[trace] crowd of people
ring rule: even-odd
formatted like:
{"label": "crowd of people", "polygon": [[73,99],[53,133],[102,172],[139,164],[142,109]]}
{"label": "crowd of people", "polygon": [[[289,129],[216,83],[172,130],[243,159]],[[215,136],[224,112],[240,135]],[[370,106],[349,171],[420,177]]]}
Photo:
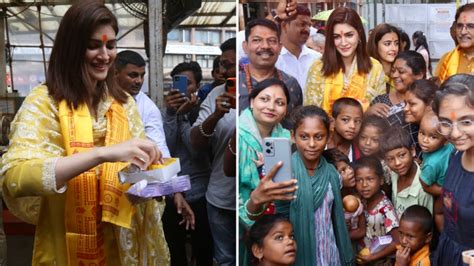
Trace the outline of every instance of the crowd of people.
{"label": "crowd of people", "polygon": [[[12,123],[9,148],[1,158],[2,196],[11,213],[36,226],[32,265],[187,265],[191,259],[197,265],[236,265],[238,256],[240,265],[463,265],[463,252],[474,248],[474,192],[474,75],[474,3],[458,7],[451,30],[456,47],[444,55],[433,70],[426,35],[417,31],[410,37],[401,29],[387,23],[379,24],[366,35],[361,19],[354,9],[343,7],[334,8],[323,30],[311,30],[311,10],[294,0],[282,1],[264,18],[255,18],[246,24],[243,40],[227,39],[220,45],[221,54],[213,62],[212,83],[203,84],[203,71],[197,62],[180,62],[170,73],[171,78],[186,77],[186,89],[171,88],[165,95],[162,110],[141,90],[146,72],[146,60],[136,52],[128,50],[117,53],[117,19],[105,5],[97,1],[87,0],[73,4],[62,19],[54,41],[45,82],[30,92]],[[172,157],[180,159],[181,175],[189,175],[191,190],[132,204],[125,193],[131,185],[119,182],[118,172],[132,163],[143,171]],[[288,159],[266,168],[264,142],[269,137],[293,143]],[[273,181],[279,170],[291,163],[291,176],[280,182]],[[238,73],[237,96],[230,90]],[[237,56],[238,45],[244,51]]]}
{"label": "crowd of people", "polygon": [[[434,72],[426,36],[418,30],[412,37],[413,50],[409,50],[410,38],[403,30],[387,23],[379,24],[366,35],[360,17],[352,8],[340,7],[333,10],[324,28],[324,46],[314,44],[322,38],[318,35],[311,40],[311,13],[306,5],[285,0],[265,18],[255,18],[246,23],[245,38],[242,42],[243,54],[239,54],[239,128],[238,132],[239,232],[239,265],[463,265],[462,252],[474,248],[474,235],[471,231],[474,220],[472,189],[474,177],[474,78],[471,74],[474,57],[474,3],[458,7],[453,25],[456,47],[442,57]],[[293,152],[290,161],[281,161],[273,166],[264,163],[267,138],[291,138]],[[291,164],[292,176],[278,183],[272,179],[285,164]]]}

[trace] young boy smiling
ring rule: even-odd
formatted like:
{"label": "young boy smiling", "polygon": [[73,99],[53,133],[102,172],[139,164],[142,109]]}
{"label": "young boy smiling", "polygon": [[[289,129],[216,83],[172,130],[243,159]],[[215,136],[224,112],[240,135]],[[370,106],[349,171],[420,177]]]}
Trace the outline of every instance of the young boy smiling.
{"label": "young boy smiling", "polygon": [[353,141],[355,140],[359,133],[361,125],[363,113],[363,107],[356,99],[343,97],[335,101],[333,106],[331,124],[335,128],[326,148],[336,148],[347,156],[351,162],[360,157],[360,153]]}
{"label": "young boy smiling", "polygon": [[431,215],[428,209],[422,206],[414,205],[406,209],[401,218],[399,228],[398,228],[400,244],[401,244],[396,253],[396,266],[430,266],[430,261],[429,257],[430,253],[429,248],[429,244],[432,238],[433,220]]}
{"label": "young boy smiling", "polygon": [[392,127],[390,131],[383,135],[381,139],[381,150],[388,165],[392,171],[392,201],[399,217],[401,216],[405,209],[413,205],[420,205],[426,207],[432,214],[433,206],[433,197],[424,191],[419,178],[421,174],[420,167],[414,160],[416,153],[408,132],[398,127]]}

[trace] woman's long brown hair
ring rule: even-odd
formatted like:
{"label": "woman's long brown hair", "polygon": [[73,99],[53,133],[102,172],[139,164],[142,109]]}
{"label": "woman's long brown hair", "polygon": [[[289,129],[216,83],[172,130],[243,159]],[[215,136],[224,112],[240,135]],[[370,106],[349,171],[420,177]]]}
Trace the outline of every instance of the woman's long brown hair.
{"label": "woman's long brown hair", "polygon": [[366,38],[363,26],[360,18],[356,11],[352,9],[343,7],[337,7],[331,14],[328,20],[326,36],[325,51],[322,57],[323,65],[322,71],[323,75],[327,77],[338,73],[341,69],[344,73],[346,70],[342,58],[335,46],[334,39],[334,28],[336,24],[347,24],[355,28],[359,36],[359,42],[356,50],[358,73],[368,74],[372,66],[369,55],[367,54],[366,47]]}
{"label": "woman's long brown hair", "polygon": [[126,103],[127,96],[123,91],[115,82],[113,64],[110,68],[105,81],[99,81],[95,88],[86,69],[85,60],[85,54],[90,39],[93,33],[99,26],[106,25],[110,25],[117,35],[118,31],[117,19],[107,7],[97,1],[81,1],[80,3],[72,5],[66,13],[61,21],[52,50],[46,78],[46,83],[50,95],[57,101],[65,100],[76,109],[79,104],[89,104],[96,110],[98,103],[107,95],[106,86],[107,84],[108,93],[120,103]]}

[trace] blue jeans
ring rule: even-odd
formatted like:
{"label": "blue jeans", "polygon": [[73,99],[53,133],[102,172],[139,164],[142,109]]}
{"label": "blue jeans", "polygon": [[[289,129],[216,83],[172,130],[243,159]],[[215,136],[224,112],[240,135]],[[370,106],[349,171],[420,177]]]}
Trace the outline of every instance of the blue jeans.
{"label": "blue jeans", "polygon": [[228,210],[219,208],[207,203],[207,207],[208,217],[210,228],[214,243],[214,256],[220,266],[236,266],[236,245],[235,241],[236,237],[236,216],[235,211]]}

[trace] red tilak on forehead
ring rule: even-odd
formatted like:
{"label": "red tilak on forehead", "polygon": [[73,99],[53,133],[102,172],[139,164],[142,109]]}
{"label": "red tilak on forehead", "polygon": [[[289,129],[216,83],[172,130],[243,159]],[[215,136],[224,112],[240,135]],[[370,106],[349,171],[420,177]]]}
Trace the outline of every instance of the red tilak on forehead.
{"label": "red tilak on forehead", "polygon": [[451,121],[455,121],[456,119],[456,114],[453,110],[450,115]]}
{"label": "red tilak on forehead", "polygon": [[103,43],[107,42],[108,38],[106,34],[103,34],[102,37],[102,41]]}

